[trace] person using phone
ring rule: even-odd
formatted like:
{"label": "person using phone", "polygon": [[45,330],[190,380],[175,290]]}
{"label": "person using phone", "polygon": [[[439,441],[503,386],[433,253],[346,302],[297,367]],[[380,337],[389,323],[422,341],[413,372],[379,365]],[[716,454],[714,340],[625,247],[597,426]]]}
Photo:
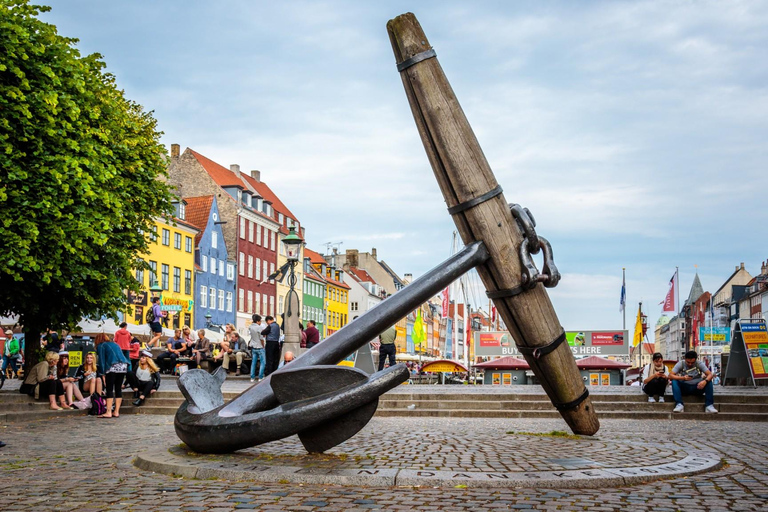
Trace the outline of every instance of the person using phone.
{"label": "person using phone", "polygon": [[714,377],[713,373],[709,370],[703,362],[697,360],[699,355],[694,351],[687,351],[684,356],[684,360],[678,362],[672,370],[670,374],[672,381],[672,386],[673,394],[676,404],[673,412],[681,414],[684,410],[682,395],[705,395],[705,413],[718,413],[714,406],[713,386],[712,381]]}
{"label": "person using phone", "polygon": [[644,367],[642,378],[643,390],[648,397],[648,402],[654,403],[658,400],[659,404],[664,402],[664,396],[669,380],[669,369],[664,365],[662,353],[653,353],[652,362]]}

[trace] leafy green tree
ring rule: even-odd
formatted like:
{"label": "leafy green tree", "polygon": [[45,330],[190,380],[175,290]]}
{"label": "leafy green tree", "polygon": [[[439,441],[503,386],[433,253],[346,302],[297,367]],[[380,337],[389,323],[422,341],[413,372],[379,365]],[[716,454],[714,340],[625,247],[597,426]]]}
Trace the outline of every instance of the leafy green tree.
{"label": "leafy green tree", "polygon": [[2,245],[0,263],[0,314],[18,315],[25,330],[27,365],[34,364],[40,333],[48,327],[58,329],[75,325],[83,316],[114,316],[127,302],[125,290],[138,287],[133,275],[140,253],[146,252],[153,217],[167,215],[172,209],[170,189],[164,180],[167,158],[154,117],[137,104],[125,98],[99,54],[81,56],[75,45],[78,40],[58,35],[56,27],[37,18],[50,7],[31,5],[28,0],[0,0],[0,238]]}

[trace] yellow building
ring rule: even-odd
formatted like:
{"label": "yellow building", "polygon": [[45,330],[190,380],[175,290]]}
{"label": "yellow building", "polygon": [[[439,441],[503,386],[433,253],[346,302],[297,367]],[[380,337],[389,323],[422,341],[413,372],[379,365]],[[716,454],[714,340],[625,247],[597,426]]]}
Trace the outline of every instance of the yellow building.
{"label": "yellow building", "polygon": [[326,301],[326,320],[325,324],[326,336],[329,336],[345,326],[348,322],[348,294],[350,287],[344,283],[337,280],[341,278],[341,272],[328,269],[326,277],[327,288]]}
{"label": "yellow building", "polygon": [[168,313],[167,322],[163,327],[178,328],[184,325],[194,326],[194,285],[195,263],[194,258],[195,238],[199,231],[182,220],[184,216],[184,208],[180,207],[179,217],[169,221],[156,218],[156,223],[150,236],[149,253],[141,256],[153,269],[149,272],[136,270],[136,278],[140,285],[142,292],[138,294],[131,293],[129,299],[130,305],[126,321],[137,325],[145,323],[145,316],[151,295],[149,288],[156,284],[161,286],[161,308]]}

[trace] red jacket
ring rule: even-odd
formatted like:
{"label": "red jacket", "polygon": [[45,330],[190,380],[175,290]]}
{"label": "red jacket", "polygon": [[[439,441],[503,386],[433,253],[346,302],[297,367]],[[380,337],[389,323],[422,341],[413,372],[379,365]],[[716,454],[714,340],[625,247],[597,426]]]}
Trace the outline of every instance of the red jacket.
{"label": "red jacket", "polygon": [[114,342],[119,346],[121,350],[130,350],[130,342],[132,338],[131,334],[128,330],[123,328],[115,332],[114,338]]}

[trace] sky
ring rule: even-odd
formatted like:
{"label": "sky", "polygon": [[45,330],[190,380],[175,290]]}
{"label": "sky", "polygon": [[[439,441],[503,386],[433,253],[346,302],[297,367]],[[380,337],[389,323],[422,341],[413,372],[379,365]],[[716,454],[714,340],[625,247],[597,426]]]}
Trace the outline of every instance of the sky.
{"label": "sky", "polygon": [[[57,26],[62,35],[78,38],[82,54],[100,52],[126,96],[154,112],[165,144],[191,148],[223,165],[239,164],[244,171],[255,168],[306,228],[307,247],[325,254],[329,242],[341,249],[371,250],[400,274],[421,275],[450,256],[454,227],[421,144],[398,73],[385,27],[388,20],[409,10],[417,16],[509,202],[529,207],[537,220],[537,232],[550,241],[563,279],[549,294],[566,330],[622,329],[619,307],[622,268],[626,268],[627,327],[631,335],[639,301],[652,327],[659,317],[670,279],[679,266],[682,304],[697,271],[705,290],[715,292],[742,261],[754,276],[768,255],[766,194],[768,179],[768,2],[717,2],[399,1],[133,1],[55,0],[42,19]],[[469,301],[488,303],[476,289]]]}

